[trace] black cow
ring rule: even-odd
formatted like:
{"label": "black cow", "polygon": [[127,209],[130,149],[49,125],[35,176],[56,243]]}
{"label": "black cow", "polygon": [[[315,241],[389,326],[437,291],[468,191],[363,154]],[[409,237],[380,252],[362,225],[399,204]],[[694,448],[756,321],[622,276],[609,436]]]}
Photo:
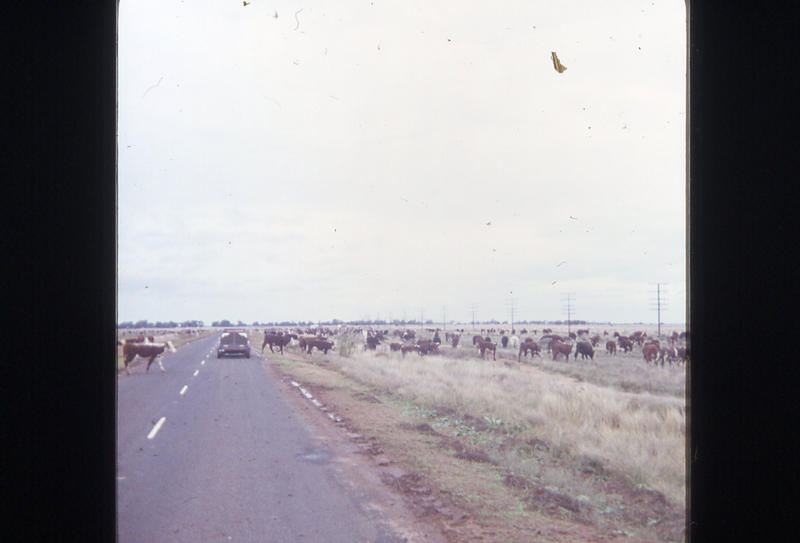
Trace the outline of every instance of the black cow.
{"label": "black cow", "polygon": [[579,354],[581,355],[582,359],[586,359],[588,357],[593,360],[594,354],[594,350],[590,342],[581,341],[576,343],[576,348],[574,356],[576,360]]}
{"label": "black cow", "polygon": [[366,339],[365,349],[376,350],[377,345],[381,342],[383,336],[368,336]]}

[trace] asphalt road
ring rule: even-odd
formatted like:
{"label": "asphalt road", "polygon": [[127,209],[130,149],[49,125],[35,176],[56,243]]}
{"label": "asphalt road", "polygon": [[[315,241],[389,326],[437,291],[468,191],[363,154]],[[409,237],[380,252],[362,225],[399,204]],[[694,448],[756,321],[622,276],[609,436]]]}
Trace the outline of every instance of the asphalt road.
{"label": "asphalt road", "polygon": [[336,479],[330,462],[332,453],[324,448],[283,398],[253,349],[253,358],[217,359],[215,348],[219,335],[188,343],[163,359],[165,373],[154,363],[146,375],[141,361],[131,368],[131,376],[120,375],[117,390],[117,527],[119,543],[148,542],[341,542],[345,543],[397,541],[396,537],[385,532],[357,497]]}

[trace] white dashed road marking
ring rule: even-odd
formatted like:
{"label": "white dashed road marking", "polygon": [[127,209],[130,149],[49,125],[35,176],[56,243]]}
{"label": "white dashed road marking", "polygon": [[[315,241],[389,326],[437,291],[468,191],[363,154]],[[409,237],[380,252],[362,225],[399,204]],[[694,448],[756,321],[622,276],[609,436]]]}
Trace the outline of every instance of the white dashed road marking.
{"label": "white dashed road marking", "polygon": [[180,389],[180,394],[183,395],[184,395],[188,388],[187,384],[186,386],[185,384],[181,390]]}
{"label": "white dashed road marking", "polygon": [[156,435],[165,421],[167,417],[162,417],[156,424],[148,435],[147,438],[152,440]]}

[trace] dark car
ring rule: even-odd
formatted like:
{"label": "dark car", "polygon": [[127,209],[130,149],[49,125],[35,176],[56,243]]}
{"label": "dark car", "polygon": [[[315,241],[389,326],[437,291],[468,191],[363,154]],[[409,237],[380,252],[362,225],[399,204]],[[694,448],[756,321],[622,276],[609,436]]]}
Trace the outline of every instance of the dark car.
{"label": "dark car", "polygon": [[243,356],[250,359],[250,346],[246,332],[242,329],[225,329],[221,338],[217,351],[217,358],[221,358],[224,356]]}

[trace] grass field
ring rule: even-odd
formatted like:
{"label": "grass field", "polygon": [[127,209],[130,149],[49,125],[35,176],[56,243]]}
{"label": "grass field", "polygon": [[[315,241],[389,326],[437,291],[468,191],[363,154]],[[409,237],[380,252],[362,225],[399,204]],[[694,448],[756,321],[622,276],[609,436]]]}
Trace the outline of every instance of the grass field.
{"label": "grass field", "polygon": [[[358,336],[339,336],[336,350],[328,354],[294,355],[279,359],[283,371],[309,381],[313,365],[342,376],[322,378],[322,369],[313,373],[319,387],[351,388],[354,395],[368,392],[419,430],[421,440],[438,435],[438,449],[452,447],[456,458],[472,459],[473,471],[486,464],[505,477],[505,491],[512,485],[528,503],[543,491],[563,501],[561,511],[606,530],[617,514],[619,522],[632,522],[649,533],[648,540],[668,541],[679,540],[684,517],[686,486],[685,448],[686,444],[685,367],[653,367],[644,363],[640,349],[611,356],[599,350],[593,360],[553,361],[548,353],[517,364],[517,350],[498,347],[497,361],[481,360],[471,344],[472,332],[463,333],[460,348],[442,347],[443,354],[423,358],[413,352],[404,357],[381,348],[376,352],[361,349]],[[490,499],[456,474],[439,463],[421,460],[427,454],[422,446],[414,458],[452,491],[478,501]],[[375,433],[395,434],[395,429],[373,427]],[[252,334],[251,343],[260,348],[260,334]],[[627,519],[637,507],[641,508],[635,520]],[[384,435],[386,445],[391,446],[392,436]],[[358,421],[358,411],[351,411],[351,419]],[[357,346],[348,353],[348,343]],[[659,516],[672,519],[665,524]]]}

